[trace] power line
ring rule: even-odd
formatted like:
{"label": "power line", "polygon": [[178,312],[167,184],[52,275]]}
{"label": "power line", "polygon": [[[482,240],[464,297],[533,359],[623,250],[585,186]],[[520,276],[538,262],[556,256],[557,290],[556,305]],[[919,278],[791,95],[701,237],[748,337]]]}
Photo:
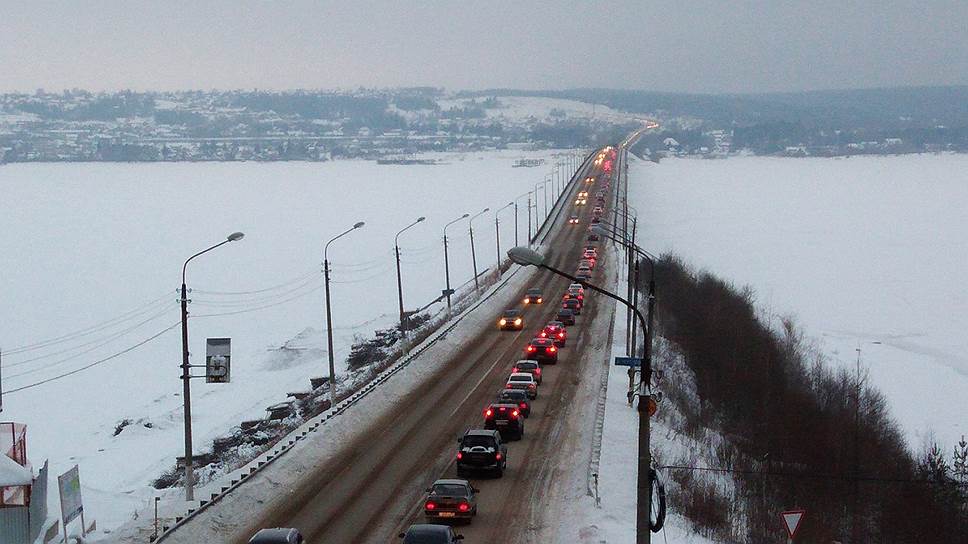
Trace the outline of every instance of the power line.
{"label": "power line", "polygon": [[268,304],[251,308],[233,311],[210,314],[205,314],[190,316],[193,319],[209,317],[213,317],[233,315],[252,312],[273,307],[293,301],[308,295],[323,288],[323,285],[318,285],[309,290],[289,298],[281,300]]}
{"label": "power line", "polygon": [[309,278],[321,274],[314,270],[280,284],[258,290],[229,292],[225,291],[212,291],[196,289],[192,289],[192,293],[197,293],[205,295],[226,296],[232,296],[258,294],[265,293],[283,288],[299,282],[304,281]]}
{"label": "power line", "polygon": [[180,320],[168,327],[146,339],[138,343],[112,355],[71,371],[37,382],[9,390],[2,392],[6,395],[33,388],[83,371],[111,360],[129,352],[159,337],[169,331],[180,325]]}
{"label": "power line", "polygon": [[864,476],[849,476],[832,474],[753,470],[732,469],[708,467],[698,467],[671,465],[664,465],[657,468],[664,469],[737,474],[763,476],[775,476],[848,481],[859,481],[875,483],[913,483],[936,484],[948,484],[962,486],[968,486],[968,482],[962,483],[954,481],[944,482],[927,479],[903,478]]}
{"label": "power line", "polygon": [[274,301],[300,291],[306,287],[316,283],[320,283],[322,276],[317,276],[308,279],[299,285],[287,291],[266,296],[237,300],[217,300],[193,299],[191,303],[203,306],[226,307],[235,307],[251,305],[253,304],[258,305],[265,303]]}
{"label": "power line", "polygon": [[165,294],[136,308],[123,313],[110,319],[70,333],[24,345],[4,351],[4,355],[13,355],[19,353],[40,349],[65,342],[81,336],[85,336],[89,334],[103,330],[113,325],[132,319],[149,311],[160,302],[169,297],[170,293]]}

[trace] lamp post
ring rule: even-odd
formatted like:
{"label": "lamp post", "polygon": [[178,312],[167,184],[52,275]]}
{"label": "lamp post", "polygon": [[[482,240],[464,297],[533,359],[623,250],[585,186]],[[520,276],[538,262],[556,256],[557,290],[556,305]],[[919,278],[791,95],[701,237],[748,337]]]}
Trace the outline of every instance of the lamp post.
{"label": "lamp post", "polygon": [[192,432],[190,391],[191,367],[189,359],[188,336],[188,322],[186,275],[188,263],[197,257],[230,242],[241,240],[245,235],[241,232],[234,232],[223,241],[199,252],[188,258],[183,264],[181,290],[181,301],[182,360],[183,402],[184,421],[185,471],[185,479],[186,501],[194,501],[194,486]]}
{"label": "lamp post", "polygon": [[469,217],[469,213],[464,213],[462,216],[446,224],[443,229],[443,239],[445,263],[445,278],[446,286],[445,291],[449,313],[451,309],[451,297],[452,291],[450,283],[449,272],[448,244],[447,235],[447,228],[451,225],[461,220]]}
{"label": "lamp post", "polygon": [[[539,187],[543,187],[545,185],[546,181],[536,183],[534,187],[535,201],[534,205],[535,207],[535,236],[540,230],[540,223],[538,217],[539,210],[538,205],[539,201],[538,194],[539,196],[538,189]],[[545,203],[545,209],[547,206]]]}
{"label": "lamp post", "polygon": [[515,202],[512,201],[496,211],[495,212],[495,216],[496,246],[496,258],[497,272],[500,276],[501,255],[500,240],[500,236],[499,221],[498,216],[501,211],[515,205]]}
{"label": "lamp post", "polygon": [[[638,409],[639,413],[637,477],[636,544],[648,544],[650,539],[651,491],[650,470],[651,466],[650,441],[650,424],[647,403],[645,399],[645,388],[651,379],[651,350],[646,347],[642,362]],[[586,288],[630,306],[631,302],[616,295],[546,264],[544,256],[537,252],[525,247],[515,247],[508,251],[508,256],[513,262],[525,266],[531,265],[542,268],[581,284]],[[645,337],[649,336],[646,322],[640,311],[635,312]]]}
{"label": "lamp post", "polygon": [[543,184],[544,202],[544,215],[546,221],[549,213],[548,206],[548,189],[549,185],[553,182],[553,176],[551,177],[546,177],[546,178]]}
{"label": "lamp post", "polygon": [[483,214],[489,211],[489,208],[484,208],[483,210],[469,219],[469,233],[472,256],[472,262],[475,285],[475,289],[479,291],[479,282],[477,272],[473,230],[473,220]]}
{"label": "lamp post", "polygon": [[522,194],[516,197],[514,202],[515,224],[515,246],[519,245],[518,234],[518,201],[522,198],[530,196],[530,192]]}
{"label": "lamp post", "polygon": [[396,266],[398,289],[400,327],[401,331],[406,330],[402,288],[400,253],[398,241],[399,237],[403,232],[425,220],[425,217],[422,216],[396,233],[394,245],[396,260]]}
{"label": "lamp post", "polygon": [[325,290],[325,298],[327,326],[327,342],[329,374],[329,388],[330,408],[334,407],[336,403],[336,387],[335,366],[333,342],[333,332],[331,310],[330,282],[328,258],[328,248],[331,243],[357,229],[362,227],[366,224],[362,221],[356,223],[350,228],[346,230],[329,240],[324,247],[324,268]]}

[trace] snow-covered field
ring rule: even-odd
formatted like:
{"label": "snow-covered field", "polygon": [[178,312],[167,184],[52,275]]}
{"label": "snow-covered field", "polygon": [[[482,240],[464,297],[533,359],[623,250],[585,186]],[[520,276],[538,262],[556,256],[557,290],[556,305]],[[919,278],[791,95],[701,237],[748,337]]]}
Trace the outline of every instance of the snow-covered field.
{"label": "snow-covered field", "polygon": [[739,285],[752,285],[763,310],[775,316],[793,315],[832,364],[854,370],[859,350],[863,372],[869,373],[869,383],[884,392],[911,448],[916,451],[932,432],[947,451],[968,429],[965,400],[968,396],[968,302],[963,283],[968,263],[968,223],[964,210],[968,197],[968,155],[909,155],[905,156],[801,159],[742,157],[722,161],[671,159],[657,164],[630,160],[630,201],[639,209],[641,245],[654,253],[674,251],[694,266],[704,268]]}
{"label": "snow-covered field", "polygon": [[[28,423],[28,455],[38,464],[50,457],[53,475],[79,463],[86,510],[103,527],[117,526],[154,496],[148,482],[172,465],[182,446],[179,314],[176,300],[182,262],[237,229],[247,235],[191,262],[187,273],[191,294],[190,347],[195,365],[203,362],[206,337],[232,336],[232,384],[193,383],[193,416],[196,451],[241,420],[262,417],[267,404],[285,399],[287,392],[309,389],[308,378],[326,375],[325,325],[321,267],[323,243],[360,220],[367,225],[332,244],[330,253],[337,364],[344,360],[354,336],[392,325],[397,319],[397,290],[393,254],[393,235],[420,215],[428,219],[400,236],[405,308],[421,307],[438,296],[444,284],[442,227],[453,218],[491,208],[474,222],[479,271],[496,262],[494,211],[534,187],[552,168],[555,152],[493,152],[434,156],[445,163],[437,166],[383,166],[359,160],[322,163],[42,164],[0,167],[0,183],[6,210],[0,217],[0,240],[5,288],[0,293],[0,344],[3,354],[4,419]],[[473,278],[466,219],[448,229],[452,286],[458,286]],[[514,241],[514,212],[510,207],[500,213],[502,251]],[[548,159],[543,168],[511,168],[522,156]],[[525,199],[520,200],[520,240],[527,236]],[[76,374],[21,390],[16,390],[77,370]],[[125,418],[133,422],[114,437],[115,426]],[[160,333],[158,337],[130,351],[124,351]]]}

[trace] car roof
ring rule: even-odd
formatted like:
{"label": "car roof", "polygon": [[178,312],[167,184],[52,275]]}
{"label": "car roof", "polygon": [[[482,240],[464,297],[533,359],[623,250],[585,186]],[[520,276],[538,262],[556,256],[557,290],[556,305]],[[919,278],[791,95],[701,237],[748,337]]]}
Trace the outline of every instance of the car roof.
{"label": "car roof", "polygon": [[528,291],[529,293],[534,292],[541,292],[541,288],[535,287],[531,287],[533,288],[529,288]]}
{"label": "car roof", "polygon": [[450,526],[433,524],[414,524],[409,527],[407,534],[410,535],[449,535],[451,530]]}
{"label": "car roof", "polygon": [[289,538],[296,530],[292,528],[266,528],[258,531],[249,541],[250,544],[271,544],[282,543],[284,544],[289,542]]}
{"label": "car roof", "polygon": [[519,396],[527,398],[527,394],[524,390],[516,389],[503,389],[501,393],[502,396]]}
{"label": "car roof", "polygon": [[542,338],[538,337],[540,338],[534,338],[529,342],[532,344],[544,345],[550,343],[548,342],[553,342],[553,340],[548,338]]}
{"label": "car roof", "polygon": [[495,430],[477,429],[470,429],[465,432],[464,436],[484,436],[495,437],[499,432]]}
{"label": "car roof", "polygon": [[507,309],[509,310],[505,310],[504,315],[508,316],[509,315],[517,315],[521,313],[522,312],[518,309]]}
{"label": "car roof", "polygon": [[573,310],[572,310],[568,308],[560,308],[558,312],[559,315],[573,315]]}
{"label": "car roof", "polygon": [[515,364],[515,366],[527,364],[529,365],[531,364],[538,365],[540,364],[536,361],[528,359],[521,359],[523,360],[518,360]]}
{"label": "car roof", "polygon": [[534,379],[531,373],[525,373],[515,372],[510,374],[509,379],[511,378],[518,377],[526,377],[530,380]]}
{"label": "car roof", "polygon": [[559,322],[561,321],[549,321],[546,327],[550,326],[559,328],[563,326],[563,323]]}
{"label": "car roof", "polygon": [[439,479],[434,481],[433,485],[465,485],[469,486],[470,485],[468,481],[464,479]]}
{"label": "car roof", "polygon": [[489,407],[493,407],[514,408],[518,408],[517,404],[502,402],[493,402],[489,404]]}

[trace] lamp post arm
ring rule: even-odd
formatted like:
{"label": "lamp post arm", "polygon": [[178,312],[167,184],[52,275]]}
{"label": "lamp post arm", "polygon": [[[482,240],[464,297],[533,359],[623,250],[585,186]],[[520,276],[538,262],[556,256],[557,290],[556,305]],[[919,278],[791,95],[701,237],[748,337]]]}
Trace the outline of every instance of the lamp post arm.
{"label": "lamp post arm", "polygon": [[230,242],[230,240],[225,240],[221,242],[212,246],[193,255],[187,259],[183,265],[182,278],[182,283],[185,284],[186,282],[186,275],[187,265],[190,261],[199,256],[203,254],[213,250],[225,244]]}
{"label": "lamp post arm", "polygon": [[408,225],[395,234],[395,246],[399,245],[398,244],[398,239],[401,234],[407,230],[421,222],[421,220],[417,220],[412,223]]}
{"label": "lamp post arm", "polygon": [[[571,280],[575,283],[579,283],[584,287],[618,301],[631,308],[632,304],[628,300],[587,282],[555,268],[541,263],[538,267],[544,268],[556,274],[567,278]],[[647,329],[647,323],[645,318],[640,311],[636,307],[635,313],[645,336]],[[651,363],[646,360],[645,365]],[[651,372],[651,369],[644,369]]]}
{"label": "lamp post arm", "polygon": [[324,249],[324,261],[328,261],[328,248],[331,243],[351,232],[358,227],[352,227],[350,228],[331,239],[325,244]]}

